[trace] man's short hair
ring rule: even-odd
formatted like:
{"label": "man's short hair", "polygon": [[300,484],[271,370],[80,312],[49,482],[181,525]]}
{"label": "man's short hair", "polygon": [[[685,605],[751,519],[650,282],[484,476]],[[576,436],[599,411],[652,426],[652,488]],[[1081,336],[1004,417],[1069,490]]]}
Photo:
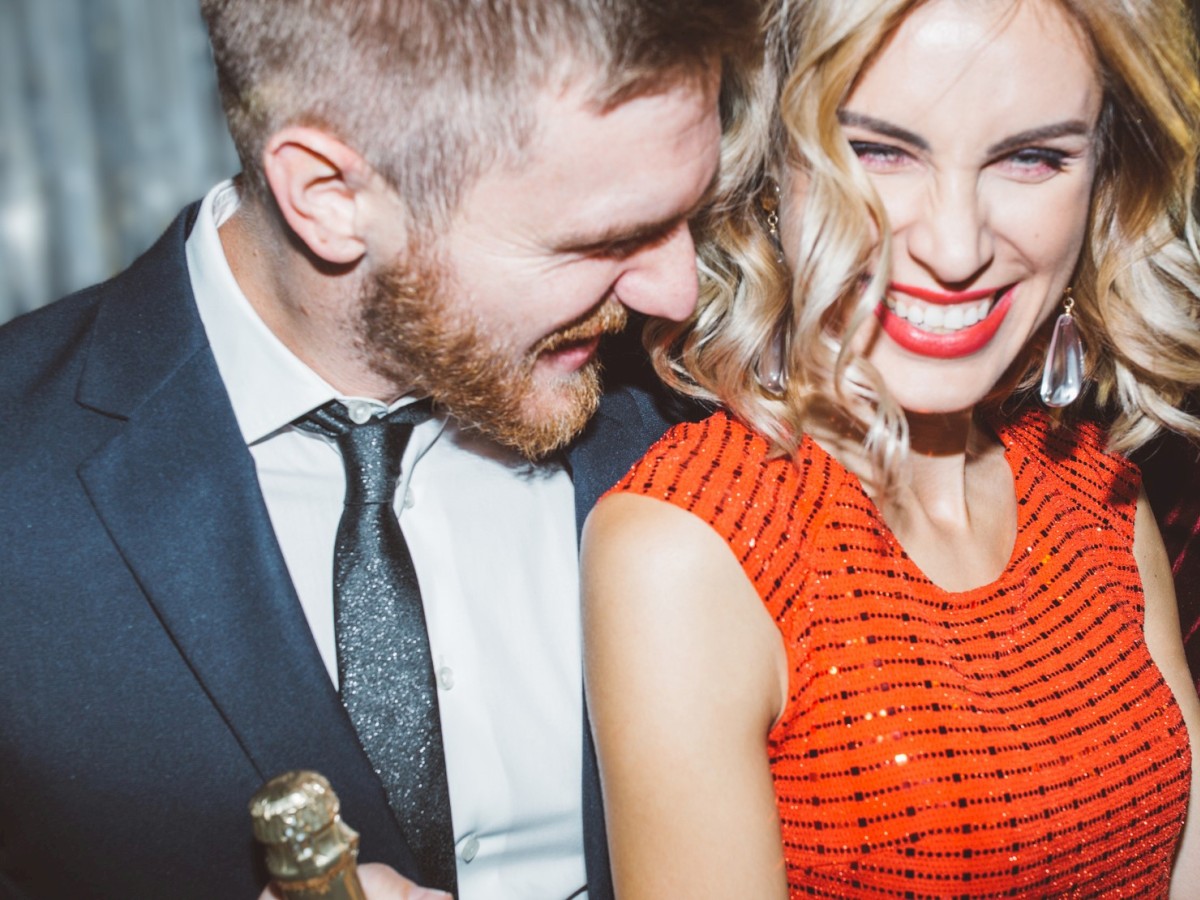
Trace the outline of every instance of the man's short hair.
{"label": "man's short hair", "polygon": [[418,224],[434,225],[456,209],[462,191],[495,162],[518,162],[537,122],[531,103],[539,90],[574,80],[591,93],[598,110],[710,70],[723,58],[753,51],[759,0],[200,0],[209,27],[224,107],[251,193],[267,196],[260,160],[267,137],[288,124],[310,125],[329,132],[354,148],[399,191]]}

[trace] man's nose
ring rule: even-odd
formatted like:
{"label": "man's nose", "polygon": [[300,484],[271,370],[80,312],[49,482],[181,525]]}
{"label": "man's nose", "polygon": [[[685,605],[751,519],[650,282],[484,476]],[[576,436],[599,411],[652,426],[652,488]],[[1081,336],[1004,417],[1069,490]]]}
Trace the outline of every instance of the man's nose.
{"label": "man's nose", "polygon": [[695,309],[698,296],[698,280],[693,239],[686,223],[680,223],[661,241],[636,253],[627,261],[628,267],[615,282],[614,292],[618,300],[627,307],[637,312],[680,322],[689,317]]}

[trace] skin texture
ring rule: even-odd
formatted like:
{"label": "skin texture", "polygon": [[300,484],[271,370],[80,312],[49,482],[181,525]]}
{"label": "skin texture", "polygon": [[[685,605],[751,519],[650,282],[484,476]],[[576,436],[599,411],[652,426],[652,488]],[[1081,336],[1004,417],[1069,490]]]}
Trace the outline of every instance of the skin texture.
{"label": "skin texture", "polygon": [[565,442],[581,428],[596,405],[594,348],[600,333],[620,327],[624,308],[671,319],[686,318],[696,303],[697,281],[688,217],[703,199],[716,170],[720,130],[714,77],[685,80],[603,111],[594,108],[581,82],[538,94],[538,126],[521,164],[486,171],[467,192],[448,225],[433,237],[411,229],[403,201],[352,147],[315,128],[287,127],[268,140],[263,165],[283,222],[246,203],[220,231],[235,277],[264,321],[295,354],[340,391],[388,402],[410,392],[431,396],[460,420],[535,457]]}
{"label": "skin texture", "polygon": [[[948,357],[914,352],[873,323],[854,337],[909,415],[912,449],[910,475],[894,497],[876,500],[889,526],[914,561],[945,590],[961,591],[993,582],[1010,558],[1017,530],[1013,480],[998,439],[975,421],[974,411],[1058,306],[1082,248],[1093,179],[1096,123],[1102,95],[1092,58],[1069,20],[1048,0],[1021,3],[932,0],[914,10],[862,77],[843,108],[843,130],[880,195],[893,229],[893,299],[915,287],[906,302],[976,290],[1009,294],[1002,322],[974,353]],[[765,738],[787,699],[786,657],[779,633],[725,541],[682,509],[645,497],[622,494],[602,500],[587,522],[583,552],[588,699],[597,736],[617,891],[624,898],[673,896],[782,898],[787,896]],[[1193,756],[1200,759],[1200,704],[1190,686],[1161,539],[1141,499],[1134,549],[1146,587],[1146,639],[1191,728]],[[1185,897],[1200,880],[1200,813],[1195,792],[1174,875],[1173,896]],[[861,448],[830,429],[813,437],[866,483],[871,471]],[[803,180],[793,172],[781,209],[785,248],[803,194]]]}
{"label": "skin texture", "polygon": [[697,286],[692,261],[695,252],[685,220],[713,177],[712,155],[719,132],[713,113],[712,85],[638,98],[600,116],[590,110],[582,93],[543,98],[540,133],[527,159],[518,168],[486,174],[466,197],[435,252],[440,264],[435,289],[403,304],[387,291],[373,296],[374,315],[368,315],[360,332],[373,369],[391,382],[413,386],[497,438],[535,458],[563,444],[584,426],[600,399],[595,354],[599,335],[622,328],[626,306],[675,319],[686,316],[694,306]]}

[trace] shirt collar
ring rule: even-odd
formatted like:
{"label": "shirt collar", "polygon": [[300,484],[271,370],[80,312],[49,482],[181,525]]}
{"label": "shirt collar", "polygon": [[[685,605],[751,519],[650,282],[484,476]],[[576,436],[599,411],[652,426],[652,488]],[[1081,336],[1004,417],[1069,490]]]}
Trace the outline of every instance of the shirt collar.
{"label": "shirt collar", "polygon": [[197,307],[244,440],[249,446],[274,434],[296,418],[336,397],[336,391],[297,357],[266,326],[240,288],[228,264],[217,230],[238,210],[239,198],[233,182],[228,180],[212,188],[202,202],[198,218],[186,244],[187,262]]}

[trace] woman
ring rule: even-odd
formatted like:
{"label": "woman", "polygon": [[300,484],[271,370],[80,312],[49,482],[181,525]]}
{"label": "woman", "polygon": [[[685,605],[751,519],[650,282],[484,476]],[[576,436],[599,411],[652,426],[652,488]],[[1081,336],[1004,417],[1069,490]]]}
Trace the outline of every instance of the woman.
{"label": "woman", "polygon": [[[674,428],[593,512],[584,547],[588,692],[601,763],[614,872],[621,897],[837,897],[1166,896],[1195,896],[1200,877],[1200,789],[1191,790],[1192,758],[1200,758],[1200,703],[1190,688],[1161,540],[1125,452],[1166,426],[1196,436],[1200,426],[1177,402],[1200,378],[1200,339],[1194,315],[1200,283],[1192,212],[1200,100],[1182,4],[1176,0],[776,0],[768,20],[768,63],[755,101],[739,108],[723,187],[702,230],[706,294],[687,326],[660,325],[648,335],[660,371],[680,388],[725,407],[703,423]],[[1107,432],[1024,402],[1032,384],[1054,408],[1078,400],[1080,371],[1116,420]],[[769,241],[777,223],[784,274]]]}
{"label": "woman", "polygon": [[1146,493],[1156,516],[1172,571],[1185,650],[1196,691],[1200,695],[1200,448],[1176,433],[1165,433],[1162,438],[1139,450],[1135,457],[1143,476]]}

